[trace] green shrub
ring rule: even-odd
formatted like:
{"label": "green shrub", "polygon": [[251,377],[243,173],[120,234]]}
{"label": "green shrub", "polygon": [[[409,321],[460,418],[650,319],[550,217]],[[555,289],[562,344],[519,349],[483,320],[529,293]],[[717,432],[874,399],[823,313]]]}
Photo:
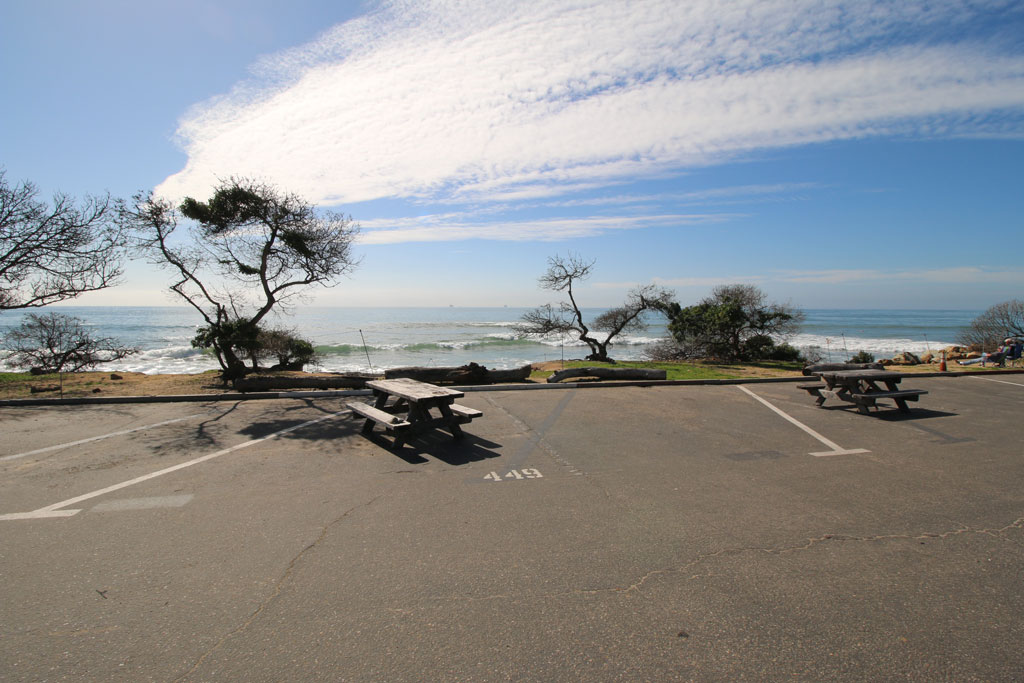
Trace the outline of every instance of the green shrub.
{"label": "green shrub", "polygon": [[849,362],[854,363],[873,363],[875,359],[874,355],[866,351],[861,350],[856,354],[850,358]]}

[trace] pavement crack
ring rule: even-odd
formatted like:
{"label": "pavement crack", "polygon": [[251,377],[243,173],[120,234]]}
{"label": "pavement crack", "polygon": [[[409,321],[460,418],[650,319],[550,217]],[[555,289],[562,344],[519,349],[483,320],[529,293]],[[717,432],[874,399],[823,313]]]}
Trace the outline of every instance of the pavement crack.
{"label": "pavement crack", "polygon": [[242,624],[223,635],[217,642],[204,652],[186,672],[174,680],[181,681],[189,677],[212,655],[217,651],[230,639],[248,629],[252,624],[280,595],[303,557],[318,546],[326,537],[331,529],[357,510],[368,507],[375,503],[382,496],[377,496],[372,499],[349,509],[323,526],[317,537],[298,552],[287,565],[284,571],[275,583],[272,591],[245,620]]}
{"label": "pavement crack", "polygon": [[[825,534],[795,545],[768,547],[734,547],[703,554],[678,567],[651,570],[629,585],[600,588],[582,588],[543,593],[530,599],[555,599],[573,596],[619,594],[641,591],[645,584],[656,577],[680,574],[691,571],[701,564],[720,557],[734,556],[751,553],[758,553],[770,555],[781,555],[806,551],[827,543],[858,543],[897,540],[911,540],[944,539],[965,534],[981,534],[1004,540],[1003,534],[1012,530],[1024,528],[1024,516],[1002,527],[977,529],[964,524],[945,532],[928,532],[916,534],[884,534],[865,536],[857,536],[837,534]],[[473,596],[461,595],[437,596],[422,599],[422,603],[440,603],[451,602],[472,603],[510,600],[520,596],[513,594],[494,593],[486,595]],[[418,608],[405,605],[401,609],[394,607],[384,608],[390,613],[408,616]]]}
{"label": "pavement crack", "polygon": [[579,589],[569,593],[589,595],[609,593],[624,593],[638,591],[651,579],[660,576],[684,573],[705,562],[719,557],[755,553],[779,555],[806,551],[825,543],[871,542],[895,540],[921,540],[934,539],[941,540],[965,534],[975,534],[986,535],[1000,540],[1007,541],[1004,534],[1012,530],[1024,528],[1024,516],[1003,527],[978,529],[965,525],[943,532],[928,532],[917,534],[885,534],[866,536],[856,536],[837,534],[827,534],[809,539],[804,543],[798,545],[769,547],[745,547],[729,548],[701,555],[680,567],[652,570],[630,585],[605,588]]}

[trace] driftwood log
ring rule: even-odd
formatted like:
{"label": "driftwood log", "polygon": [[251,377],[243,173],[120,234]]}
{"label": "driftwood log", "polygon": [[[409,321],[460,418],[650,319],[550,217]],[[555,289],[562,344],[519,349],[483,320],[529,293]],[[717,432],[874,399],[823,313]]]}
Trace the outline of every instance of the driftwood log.
{"label": "driftwood log", "polygon": [[557,371],[547,379],[547,383],[556,383],[564,379],[579,377],[596,377],[601,379],[624,380],[665,380],[667,375],[666,370],[632,368],[585,367],[568,369]]}
{"label": "driftwood log", "polygon": [[306,389],[319,389],[323,390],[342,389],[361,389],[365,387],[367,381],[379,378],[379,375],[352,374],[354,375],[320,376],[308,376],[286,375],[279,376],[251,375],[235,380],[233,386],[237,391],[272,391]]}
{"label": "driftwood log", "polygon": [[409,378],[433,384],[447,384],[480,385],[504,382],[518,382],[525,381],[532,372],[532,367],[528,365],[510,370],[490,370],[473,362],[468,365],[459,367],[408,367],[385,370],[385,379]]}
{"label": "driftwood log", "polygon": [[807,366],[802,369],[802,375],[809,376],[816,372],[855,370],[864,370],[868,369],[879,370],[885,370],[884,366],[878,363],[827,363]]}

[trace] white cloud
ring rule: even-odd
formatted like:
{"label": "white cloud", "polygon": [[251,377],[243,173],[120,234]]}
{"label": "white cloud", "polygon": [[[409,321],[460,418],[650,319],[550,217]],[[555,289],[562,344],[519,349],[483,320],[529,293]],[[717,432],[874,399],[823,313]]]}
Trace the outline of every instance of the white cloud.
{"label": "white cloud", "polygon": [[[264,177],[319,203],[329,204],[392,197],[416,197],[439,201],[512,201],[543,198],[725,161],[762,149],[880,135],[1024,137],[1024,55],[970,40],[976,16],[970,4],[949,0],[928,3],[800,0],[747,0],[724,4],[710,0],[636,0],[628,3],[593,0],[546,0],[469,4],[455,0],[394,0],[359,19],[331,29],[314,42],[263,60],[254,77],[230,94],[197,106],[182,119],[178,133],[189,162],[157,189],[166,196],[205,195],[217,178],[235,174]],[[985,13],[1021,17],[1020,5],[988,2]],[[960,42],[947,41],[956,28],[969,37]]]}
{"label": "white cloud", "polygon": [[678,204],[692,204],[713,203],[718,206],[727,203],[744,203],[754,201],[775,201],[792,199],[795,193],[822,188],[820,183],[783,183],[767,185],[749,185],[715,188],[699,191],[666,193],[646,195],[612,195],[546,202],[543,206],[550,207],[570,207],[615,205],[619,206],[635,204],[661,204],[669,201]]}
{"label": "white cloud", "polygon": [[723,222],[737,218],[738,214],[669,214],[636,216],[600,216],[558,219],[552,218],[518,221],[498,221],[481,223],[459,220],[456,215],[390,219],[377,219],[361,222],[360,244],[389,244],[411,242],[441,242],[480,239],[500,241],[538,241],[553,242],[594,236],[613,231],[639,229],[659,226],[676,227],[691,225],[704,225]]}

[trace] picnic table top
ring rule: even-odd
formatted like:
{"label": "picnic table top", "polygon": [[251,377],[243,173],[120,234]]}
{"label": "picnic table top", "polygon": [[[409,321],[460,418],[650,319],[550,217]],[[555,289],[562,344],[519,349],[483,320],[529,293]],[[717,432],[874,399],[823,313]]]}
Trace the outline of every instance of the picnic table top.
{"label": "picnic table top", "polygon": [[366,386],[372,389],[390,394],[414,402],[442,398],[458,398],[464,396],[463,392],[422,382],[408,378],[377,380],[367,382]]}
{"label": "picnic table top", "polygon": [[862,370],[819,371],[812,373],[824,378],[826,377],[840,380],[844,379],[865,380],[885,380],[900,379],[903,377],[903,373],[891,371],[868,369]]}

